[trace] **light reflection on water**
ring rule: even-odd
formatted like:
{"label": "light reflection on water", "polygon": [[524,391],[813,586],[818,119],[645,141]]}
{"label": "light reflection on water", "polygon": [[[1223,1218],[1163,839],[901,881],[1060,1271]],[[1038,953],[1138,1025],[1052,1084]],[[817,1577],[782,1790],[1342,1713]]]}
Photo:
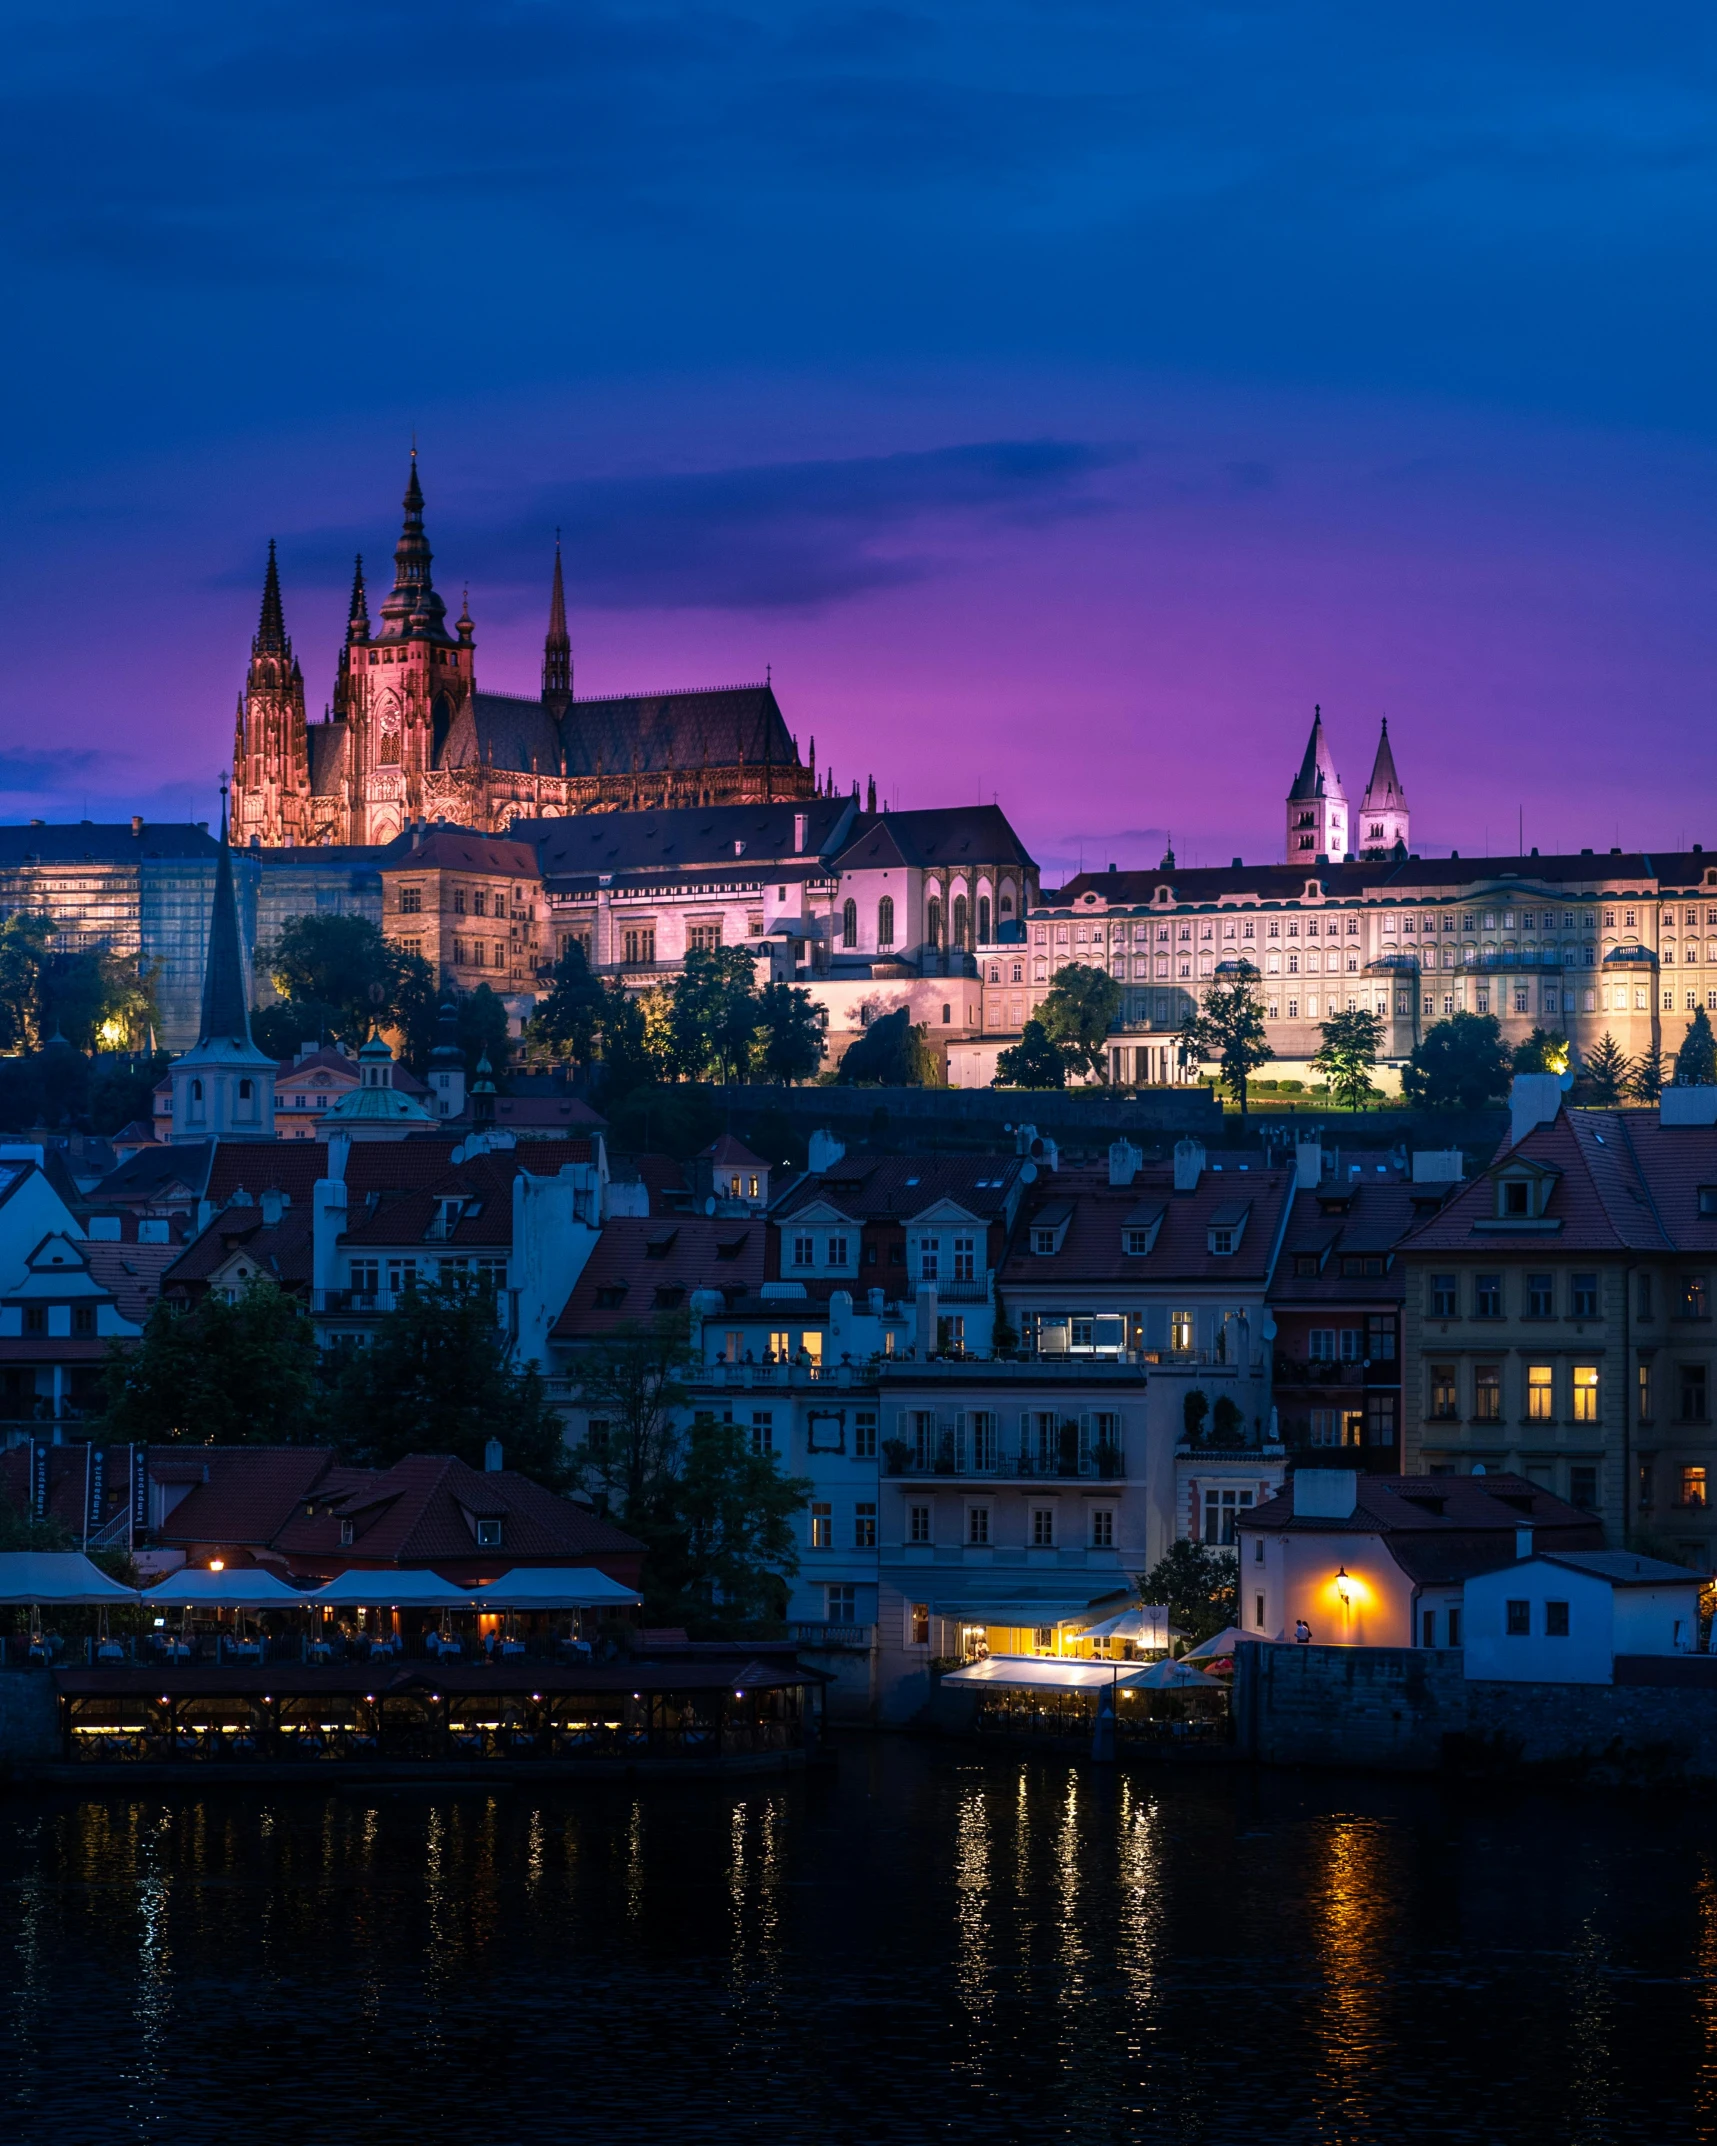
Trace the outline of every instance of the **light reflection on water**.
{"label": "light reflection on water", "polygon": [[312,2142],[709,2141],[1172,2141],[1178,2146],[1446,2141],[1667,2142],[1710,2137],[1717,2119],[1717,1871],[1703,1809],[1177,1770],[1116,1771],[881,1740],[846,1744],[834,1778],[561,1792],[278,1794],[0,1803],[0,2140],[27,2146],[228,2140]]}

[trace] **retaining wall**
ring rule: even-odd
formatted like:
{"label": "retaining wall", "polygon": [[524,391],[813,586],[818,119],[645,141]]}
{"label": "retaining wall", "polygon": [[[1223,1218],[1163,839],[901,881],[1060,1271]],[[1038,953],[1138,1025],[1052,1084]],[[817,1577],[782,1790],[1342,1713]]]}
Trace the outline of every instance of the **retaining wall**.
{"label": "retaining wall", "polygon": [[1634,1681],[1631,1663],[1618,1662],[1618,1683],[1607,1686],[1467,1681],[1458,1650],[1256,1645],[1238,1649],[1234,1694],[1236,1741],[1240,1754],[1266,1764],[1342,1766],[1408,1772],[1554,1772],[1585,1780],[1636,1783],[1672,1781],[1717,1783],[1717,1685],[1705,1679],[1672,1685]]}
{"label": "retaining wall", "polygon": [[39,1669],[0,1669],[0,1776],[17,1766],[55,1760],[59,1757],[57,1692],[50,1672]]}

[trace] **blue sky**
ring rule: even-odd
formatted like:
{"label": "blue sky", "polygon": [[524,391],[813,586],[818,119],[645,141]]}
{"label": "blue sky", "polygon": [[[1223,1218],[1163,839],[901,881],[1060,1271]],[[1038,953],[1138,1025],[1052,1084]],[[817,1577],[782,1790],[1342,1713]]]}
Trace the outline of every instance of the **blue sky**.
{"label": "blue sky", "polygon": [[565,528],[581,690],[775,676],[790,721],[843,776],[872,774],[905,804],[999,794],[1052,875],[1086,855],[1275,853],[1281,794],[1320,700],[1355,788],[1387,709],[1423,847],[1507,845],[1519,806],[1540,845],[1688,840],[1712,774],[1712,15],[1690,8],[942,4],[934,7],[445,5],[14,7],[0,105],[8,434],[0,540],[0,814],[210,810],[271,534],[313,705],[325,699],[351,550],[383,568],[415,428],[442,586],[471,585],[483,677],[517,688],[533,675],[554,527]]}

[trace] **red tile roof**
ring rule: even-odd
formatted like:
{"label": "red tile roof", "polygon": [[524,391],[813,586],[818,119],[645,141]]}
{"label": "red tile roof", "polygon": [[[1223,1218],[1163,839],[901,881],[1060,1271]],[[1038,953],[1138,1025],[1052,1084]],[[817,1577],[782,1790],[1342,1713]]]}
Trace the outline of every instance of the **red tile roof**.
{"label": "red tile roof", "polygon": [[349,1207],[345,1242],[349,1247],[421,1245],[437,1220],[444,1200],[459,1198],[468,1204],[451,1233],[434,1241],[455,1248],[510,1246],[513,1226],[513,1184],[520,1173],[548,1177],[553,1171],[538,1166],[538,1155],[565,1143],[529,1143],[517,1151],[480,1155],[445,1169],[430,1182],[404,1190],[379,1188],[356,1199]]}
{"label": "red tile roof", "polygon": [[294,1290],[310,1284],[313,1260],[313,1215],[309,1205],[288,1207],[277,1224],[265,1225],[259,1207],[247,1205],[224,1209],[171,1263],[160,1284],[173,1296],[198,1295],[214,1272],[241,1250],[283,1287]]}
{"label": "red tile roof", "polygon": [[[1296,1192],[1269,1292],[1270,1303],[1287,1309],[1351,1302],[1399,1304],[1405,1297],[1405,1269],[1393,1256],[1395,1247],[1424,1219],[1426,1189],[1398,1179],[1356,1183],[1351,1188]],[[1385,1270],[1379,1275],[1344,1274],[1344,1260],[1364,1255],[1381,1256]],[[1315,1275],[1296,1274],[1296,1257],[1317,1256],[1321,1263]]]}
{"label": "red tile roof", "polygon": [[181,1254],[177,1245],[140,1245],[133,1243],[90,1242],[84,1247],[89,1271],[101,1287],[111,1292],[120,1316],[141,1326],[160,1293],[164,1274]]}
{"label": "red tile roof", "polygon": [[[1563,1110],[1552,1123],[1534,1128],[1406,1238],[1403,1249],[1413,1254],[1465,1251],[1518,1255],[1529,1249],[1550,1252],[1663,1252],[1676,1248],[1657,1202],[1658,1191],[1679,1212],[1678,1185],[1694,1212],[1679,1216],[1685,1229],[1699,1230],[1694,1191],[1699,1182],[1717,1183],[1717,1128],[1660,1128],[1654,1118],[1635,1132],[1622,1112]],[[1496,1175],[1521,1159],[1547,1166],[1556,1174],[1542,1212],[1551,1229],[1508,1232],[1485,1227],[1496,1221]],[[1717,1230],[1706,1224],[1700,1246],[1717,1247]],[[1641,1166],[1640,1149],[1654,1157],[1650,1176]]]}
{"label": "red tile roof", "polygon": [[648,1323],[656,1314],[686,1309],[693,1290],[717,1290],[734,1299],[757,1292],[764,1278],[765,1226],[761,1218],[715,1218],[685,1215],[659,1219],[619,1218],[607,1223],[551,1334],[557,1340],[584,1340],[637,1323]]}
{"label": "red tile roof", "polygon": [[825,1171],[800,1177],[773,1209],[773,1219],[784,1222],[808,1205],[824,1198],[853,1221],[906,1221],[942,1200],[953,1201],[977,1217],[998,1218],[1005,1210],[1022,1166],[1017,1158],[923,1154],[880,1155],[860,1152],[848,1155]]}
{"label": "red tile roof", "polygon": [[[1183,1279],[1261,1281],[1268,1273],[1294,1180],[1291,1170],[1206,1171],[1194,1191],[1175,1192],[1171,1172],[1140,1173],[1129,1186],[1110,1186],[1106,1172],[1061,1171],[1044,1175],[1028,1189],[998,1281],[1011,1290],[1089,1283],[1145,1285]],[[1067,1224],[1058,1251],[1045,1254],[1030,1250],[1033,1224],[1062,1220]],[[1217,1221],[1232,1226],[1244,1214],[1244,1224],[1236,1251],[1225,1255],[1211,1252],[1208,1232]],[[1147,1255],[1124,1251],[1124,1228],[1150,1227],[1156,1222],[1156,1239]]]}
{"label": "red tile roof", "polygon": [[702,1151],[699,1159],[708,1161],[715,1167],[730,1167],[767,1169],[771,1166],[730,1133],[724,1133]]}
{"label": "red tile roof", "polygon": [[1516,1553],[1516,1530],[1531,1529],[1535,1550],[1602,1549],[1603,1527],[1594,1517],[1519,1475],[1389,1476],[1359,1474],[1356,1479],[1356,1506],[1344,1519],[1295,1512],[1296,1479],[1292,1476],[1277,1495],[1252,1509],[1239,1523],[1243,1532],[1382,1535],[1395,1561],[1417,1582],[1451,1582],[1510,1561]]}

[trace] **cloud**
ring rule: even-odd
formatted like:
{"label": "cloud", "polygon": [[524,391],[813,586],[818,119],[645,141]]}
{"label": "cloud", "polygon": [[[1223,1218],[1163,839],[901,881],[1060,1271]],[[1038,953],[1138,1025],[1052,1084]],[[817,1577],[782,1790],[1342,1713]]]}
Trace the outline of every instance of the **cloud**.
{"label": "cloud", "polygon": [[[478,583],[541,586],[553,529],[560,528],[569,575],[582,608],[814,609],[923,579],[947,566],[955,538],[968,543],[974,527],[1039,527],[1112,510],[1093,480],[1132,454],[1125,446],[1038,438],[981,442],[910,453],[630,477],[539,488],[520,514],[487,524],[450,512],[438,521],[431,501],[431,538],[441,550],[456,549]],[[281,542],[286,575],[325,586],[345,584],[357,550],[381,562],[377,525],[311,531]],[[253,559],[219,577],[223,586],[252,586],[259,572]]]}
{"label": "cloud", "polygon": [[107,771],[111,756],[93,750],[73,748],[45,749],[0,747],[0,795],[43,796],[55,793],[97,768]]}

